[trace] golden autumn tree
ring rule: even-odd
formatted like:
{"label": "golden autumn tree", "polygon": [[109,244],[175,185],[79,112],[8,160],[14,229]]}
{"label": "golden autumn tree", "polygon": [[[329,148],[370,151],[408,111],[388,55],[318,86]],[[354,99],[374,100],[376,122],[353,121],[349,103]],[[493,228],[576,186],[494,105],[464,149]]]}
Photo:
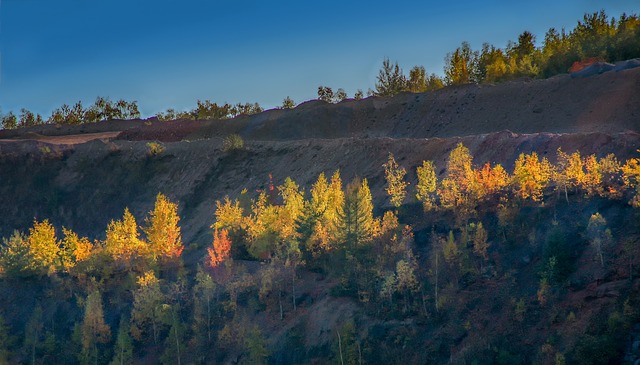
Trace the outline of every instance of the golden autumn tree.
{"label": "golden autumn tree", "polygon": [[418,201],[422,202],[424,211],[429,211],[435,207],[435,194],[437,183],[437,178],[433,161],[423,161],[422,166],[417,166],[416,171],[418,181],[416,187],[416,197]]}
{"label": "golden autumn tree", "polygon": [[127,265],[133,260],[148,255],[148,246],[144,241],[139,238],[139,233],[137,224],[135,218],[130,212],[128,208],[125,208],[122,220],[111,221],[108,226],[106,233],[106,238],[104,244],[104,249],[107,254],[112,257],[115,261],[123,263]]}
{"label": "golden autumn tree", "polygon": [[566,201],[568,202],[568,190],[578,187],[583,182],[584,178],[583,162],[579,150],[569,155],[560,148],[557,149],[557,167],[553,172],[552,176],[558,190],[564,191]]}
{"label": "golden autumn tree", "polygon": [[464,221],[475,204],[474,190],[476,185],[476,180],[472,165],[473,158],[470,153],[469,149],[460,142],[451,152],[447,161],[446,174],[445,178],[441,181],[441,185],[438,194],[442,207],[446,209],[455,209],[457,214],[457,218]]}
{"label": "golden autumn tree", "polygon": [[60,243],[61,248],[60,253],[63,271],[68,271],[74,267],[76,263],[87,260],[91,254],[93,249],[93,244],[85,237],[78,237],[78,235],[70,229],[63,227],[64,238]]}
{"label": "golden autumn tree", "polygon": [[216,201],[215,222],[212,228],[217,229],[238,230],[241,226],[243,218],[243,211],[238,200],[236,199],[232,202],[227,195],[223,201]]}
{"label": "golden autumn tree", "polygon": [[228,236],[228,231],[225,229],[214,229],[214,237],[212,247],[207,247],[208,257],[207,262],[211,268],[215,268],[225,261],[230,255],[231,245],[231,241]]}
{"label": "golden autumn tree", "polygon": [[492,167],[488,161],[479,169],[474,171],[475,175],[474,194],[478,200],[491,196],[500,192],[509,185],[510,176],[502,166],[499,163]]}
{"label": "golden autumn tree", "polygon": [[57,241],[54,227],[46,219],[41,222],[35,220],[33,226],[29,230],[27,241],[29,248],[30,264],[30,268],[35,271],[45,272],[55,270],[59,263],[59,258],[60,248]]}
{"label": "golden autumn tree", "polygon": [[180,218],[177,213],[178,208],[177,204],[170,201],[165,195],[158,193],[153,210],[151,211],[146,219],[146,226],[143,230],[147,238],[151,256],[155,260],[176,258],[180,256],[184,247],[181,238],[181,230],[178,225]]}
{"label": "golden autumn tree", "polygon": [[406,195],[406,187],[409,183],[403,180],[406,174],[406,170],[398,165],[392,153],[389,153],[388,160],[384,165],[385,177],[387,184],[386,191],[390,197],[391,204],[396,208],[399,208],[404,200]]}
{"label": "golden autumn tree", "polygon": [[602,173],[600,165],[598,160],[594,154],[584,157],[584,162],[585,172],[583,178],[580,182],[580,188],[584,190],[589,197],[603,194],[602,177]]}
{"label": "golden autumn tree", "polygon": [[622,177],[624,184],[625,188],[631,189],[635,189],[635,193],[630,202],[631,205],[637,208],[640,208],[640,158],[631,158],[625,162],[625,163],[621,168],[622,173],[623,173]]}
{"label": "golden autumn tree", "polygon": [[602,183],[601,196],[612,198],[619,198],[622,194],[621,165],[613,153],[599,159],[598,163],[600,172],[602,179]]}
{"label": "golden autumn tree", "polygon": [[521,153],[515,163],[513,177],[514,185],[514,191],[517,196],[523,200],[530,199],[537,202],[542,200],[543,190],[549,183],[553,169],[551,165],[545,157],[541,161],[535,151],[530,154]]}

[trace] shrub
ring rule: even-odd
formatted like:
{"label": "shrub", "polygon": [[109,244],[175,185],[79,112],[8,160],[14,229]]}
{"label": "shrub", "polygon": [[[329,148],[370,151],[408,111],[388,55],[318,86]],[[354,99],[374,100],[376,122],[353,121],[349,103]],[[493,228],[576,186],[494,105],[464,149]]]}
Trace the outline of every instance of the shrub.
{"label": "shrub", "polygon": [[237,150],[240,150],[244,148],[244,141],[240,135],[236,134],[231,134],[224,138],[223,143],[223,151],[225,152],[229,152]]}
{"label": "shrub", "polygon": [[164,152],[165,148],[162,143],[156,142],[149,142],[147,143],[148,151],[148,155],[151,156],[155,156],[160,154]]}

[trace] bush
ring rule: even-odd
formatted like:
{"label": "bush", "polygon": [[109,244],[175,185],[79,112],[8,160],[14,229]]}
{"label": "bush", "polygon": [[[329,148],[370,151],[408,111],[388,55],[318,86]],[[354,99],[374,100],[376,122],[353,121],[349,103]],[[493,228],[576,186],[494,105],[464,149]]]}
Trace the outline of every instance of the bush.
{"label": "bush", "polygon": [[240,135],[236,134],[232,134],[224,138],[223,143],[223,151],[225,152],[229,152],[237,150],[242,150],[244,147],[244,141]]}
{"label": "bush", "polygon": [[151,156],[155,156],[160,154],[164,152],[165,148],[161,143],[157,142],[149,142],[147,143],[148,151],[148,155]]}

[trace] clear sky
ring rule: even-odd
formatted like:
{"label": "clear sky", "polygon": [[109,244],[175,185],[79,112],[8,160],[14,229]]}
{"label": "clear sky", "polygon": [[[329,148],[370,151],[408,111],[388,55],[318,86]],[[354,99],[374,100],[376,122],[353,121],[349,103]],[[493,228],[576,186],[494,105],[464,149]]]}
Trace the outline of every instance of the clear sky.
{"label": "clear sky", "polygon": [[315,98],[318,85],[345,89],[350,97],[359,88],[364,91],[373,86],[384,56],[397,61],[407,74],[413,65],[424,65],[429,73],[442,74],[444,56],[466,40],[476,50],[486,41],[502,48],[524,30],[530,30],[541,42],[548,27],[571,29],[584,14],[604,9],[608,15],[618,17],[622,12],[638,13],[638,0],[549,0],[527,1],[498,0],[418,1],[350,1],[148,0],[0,0],[0,106],[4,113],[24,107],[48,117],[54,108],[81,100],[85,105],[93,103],[97,96],[138,101],[143,118],[172,107],[182,111],[194,108],[198,99],[221,103],[258,102],[265,108],[277,107],[287,95],[297,103]]}

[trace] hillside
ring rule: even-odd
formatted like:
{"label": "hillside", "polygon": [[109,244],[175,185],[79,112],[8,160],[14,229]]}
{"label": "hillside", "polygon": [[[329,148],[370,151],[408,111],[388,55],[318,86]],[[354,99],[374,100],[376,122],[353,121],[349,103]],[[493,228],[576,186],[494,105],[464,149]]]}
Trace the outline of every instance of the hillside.
{"label": "hillside", "polygon": [[[616,198],[588,197],[576,188],[565,195],[547,188],[542,202],[514,201],[508,227],[503,226],[498,198],[478,203],[461,225],[456,209],[425,213],[415,197],[416,169],[425,160],[433,160],[439,181],[447,176],[447,161],[460,142],[469,149],[475,169],[485,163],[502,164],[510,174],[520,154],[534,152],[556,164],[558,149],[602,158],[613,152],[621,162],[638,156],[640,138],[640,68],[580,78],[563,75],[544,80],[521,80],[495,85],[464,85],[426,93],[343,101],[335,105],[313,100],[290,110],[274,110],[224,121],[157,120],[115,121],[73,126],[48,125],[0,132],[0,237],[9,237],[15,229],[27,232],[35,220],[48,219],[60,233],[63,226],[93,240],[105,240],[105,228],[128,207],[141,226],[159,191],[178,204],[184,248],[185,274],[162,268],[158,276],[170,284],[184,274],[190,286],[211,242],[216,202],[227,196],[235,200],[245,188],[250,199],[291,177],[310,198],[310,189],[323,171],[328,176],[338,169],[345,184],[356,177],[367,178],[376,217],[395,210],[401,223],[393,239],[375,238],[377,251],[362,254],[370,261],[356,263],[366,274],[332,273],[332,265],[344,258],[324,257],[292,269],[273,258],[258,260],[240,252],[228,274],[214,270],[220,296],[238,306],[231,311],[225,303],[216,322],[217,340],[210,340],[204,350],[192,341],[186,345],[205,354],[193,363],[245,363],[253,334],[249,325],[259,327],[272,364],[338,362],[335,332],[348,334],[348,364],[364,359],[370,363],[472,363],[560,363],[559,354],[573,360],[589,358],[591,349],[612,348],[598,363],[620,363],[628,342],[639,338],[637,244],[640,238],[638,211],[627,203],[631,193]],[[137,271],[100,270],[90,266],[93,284],[87,275],[53,274],[23,281],[1,280],[0,294],[0,311],[20,339],[28,316],[37,303],[54,302],[44,309],[44,318],[61,320],[54,334],[71,337],[75,319],[82,318],[83,307],[77,299],[96,286],[105,294],[105,317],[115,336],[119,318],[131,305]],[[415,261],[420,290],[394,293],[390,298],[350,287],[343,281],[361,280],[380,291],[388,266],[393,274],[399,253],[388,254],[386,246],[407,241]],[[406,170],[410,191],[403,207],[392,208],[387,194],[384,167],[390,152]],[[595,261],[587,226],[596,211],[604,216],[614,242],[606,248],[606,265]],[[456,264],[440,262],[443,278],[434,279],[434,259],[450,231],[460,243],[460,257]],[[487,227],[491,248],[485,260],[475,257],[470,236],[480,222]],[[163,346],[148,339],[137,341],[136,363],[155,363]],[[279,290],[263,296],[264,278],[281,273],[285,279]],[[234,132],[245,140],[244,149],[224,151],[223,139]],[[551,286],[544,301],[539,298],[542,277]],[[176,320],[159,332],[170,340]],[[386,267],[372,274],[374,262]],[[184,304],[183,315],[191,315],[190,304]],[[15,358],[25,359],[29,350],[22,350]],[[150,150],[159,144],[163,150],[153,154]],[[412,225],[409,232],[402,231],[402,225]],[[241,280],[254,283],[242,288]]]}

